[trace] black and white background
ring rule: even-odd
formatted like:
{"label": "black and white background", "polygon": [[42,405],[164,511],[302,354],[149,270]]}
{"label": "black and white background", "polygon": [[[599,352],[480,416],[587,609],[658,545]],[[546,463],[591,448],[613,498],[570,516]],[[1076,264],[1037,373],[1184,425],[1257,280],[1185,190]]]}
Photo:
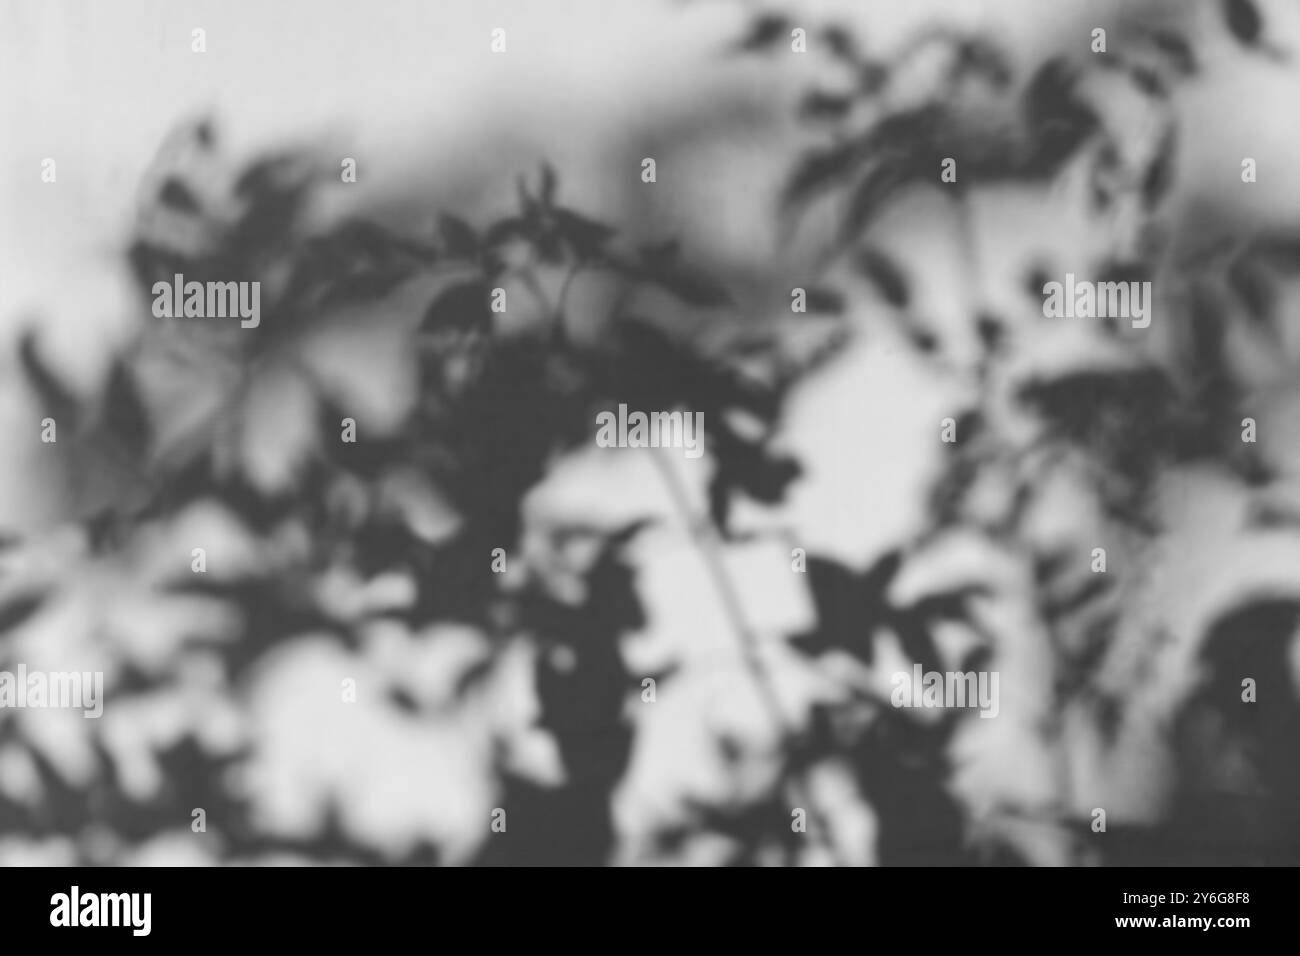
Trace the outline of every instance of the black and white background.
{"label": "black and white background", "polygon": [[[1300,375],[1300,6],[1286,0],[1203,2],[658,2],[94,2],[0,0],[0,669],[103,674],[103,716],[69,708],[0,706],[0,865],[1120,866],[1294,864],[1300,856]],[[154,315],[154,282],[259,282],[261,321]],[[1045,283],[1150,282],[1150,319],[1044,316]],[[702,450],[603,446],[596,416],[619,408],[703,417]],[[894,677],[923,670],[997,675],[996,708],[896,706]]]}

